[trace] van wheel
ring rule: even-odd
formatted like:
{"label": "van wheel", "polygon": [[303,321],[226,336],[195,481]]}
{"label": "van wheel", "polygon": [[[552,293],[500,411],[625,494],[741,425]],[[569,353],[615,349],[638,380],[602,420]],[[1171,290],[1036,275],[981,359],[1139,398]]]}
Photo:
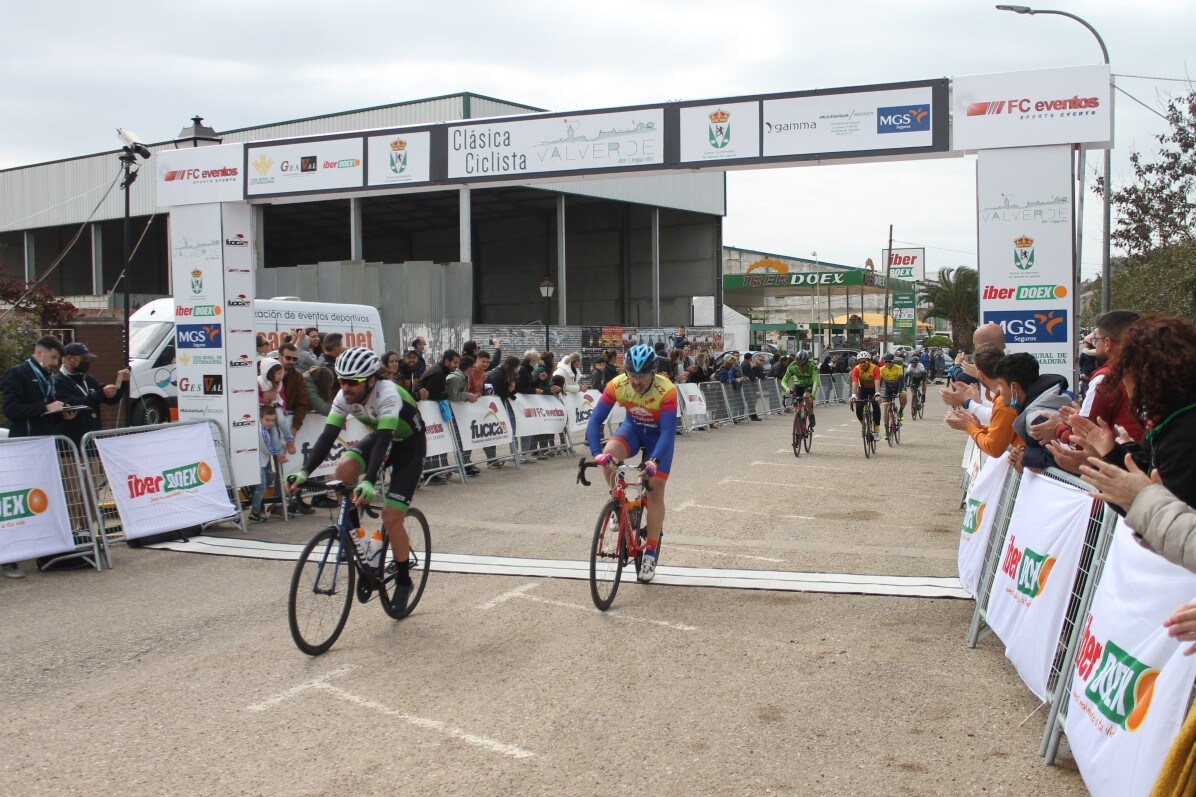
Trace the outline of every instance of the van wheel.
{"label": "van wheel", "polygon": [[149,397],[135,400],[130,410],[131,426],[137,426],[153,425],[167,422],[169,418],[165,403],[158,398]]}

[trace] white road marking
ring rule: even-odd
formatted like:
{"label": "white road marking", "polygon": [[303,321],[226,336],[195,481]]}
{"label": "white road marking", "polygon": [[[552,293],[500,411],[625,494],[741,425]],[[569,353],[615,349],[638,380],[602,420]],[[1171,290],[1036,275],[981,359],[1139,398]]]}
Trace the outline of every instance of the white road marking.
{"label": "white road marking", "polygon": [[476,607],[480,610],[487,610],[492,609],[504,602],[521,596],[525,593],[538,587],[540,582],[532,582],[516,588],[506,593],[500,595]]}
{"label": "white road marking", "polygon": [[729,478],[725,478],[719,481],[720,484],[736,483],[757,485],[776,486],[810,489],[832,489],[828,487],[805,484],[799,484],[781,483],[766,481],[752,481]]}
{"label": "white road marking", "polygon": [[800,467],[815,468],[821,470],[844,472],[848,472],[850,469],[818,465],[805,465],[793,462],[782,463],[761,461],[752,461],[751,466],[766,466],[789,467]]}
{"label": "white road marking", "polygon": [[314,690],[327,692],[341,699],[379,712],[425,730],[432,730],[476,746],[516,758],[534,757],[535,753],[516,746],[464,731],[437,720],[411,715],[372,700],[356,695],[326,682],[330,679],[356,669],[356,665],[347,665],[295,686],[260,703],[247,707],[251,711],[259,712],[270,708],[305,691]]}
{"label": "white road marking", "polygon": [[[676,630],[690,632],[700,630],[695,626],[688,625],[660,620],[631,616],[614,610],[599,613],[618,619],[656,625]],[[534,602],[591,613],[600,612],[594,605],[583,605],[549,599],[534,595],[520,594],[519,598]]]}
{"label": "white road marking", "polygon": [[771,513],[741,509],[698,504],[692,501],[685,501],[675,509],[679,511],[691,508],[706,509],[710,510],[723,511],[760,516],[794,519],[815,520],[816,518],[810,516],[792,515],[775,515]]}
{"label": "white road marking", "polygon": [[725,551],[721,551],[689,547],[681,543],[672,544],[682,547],[685,551],[689,552],[729,556],[739,558],[776,563],[784,563],[786,559],[740,554]]}

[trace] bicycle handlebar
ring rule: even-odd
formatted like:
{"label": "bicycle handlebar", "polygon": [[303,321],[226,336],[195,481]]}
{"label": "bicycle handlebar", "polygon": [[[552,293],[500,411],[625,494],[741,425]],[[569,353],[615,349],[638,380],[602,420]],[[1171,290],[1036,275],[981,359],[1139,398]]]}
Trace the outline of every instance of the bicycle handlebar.
{"label": "bicycle handlebar", "polygon": [[[353,494],[355,487],[342,482],[328,482],[326,487],[342,496],[342,498],[351,498]],[[374,507],[370,504],[363,504],[358,506],[358,510],[371,519],[377,519],[380,515],[380,510]]]}
{"label": "bicycle handlebar", "polygon": [[[585,471],[590,468],[598,468],[603,467],[591,460],[586,460],[585,457],[580,457],[578,465],[577,482],[587,487],[592,485],[585,477]],[[616,467],[617,470],[625,470],[633,468],[642,472],[646,466],[641,462],[640,464],[633,466],[621,464]],[[653,490],[647,481],[642,481],[641,485],[646,492]]]}

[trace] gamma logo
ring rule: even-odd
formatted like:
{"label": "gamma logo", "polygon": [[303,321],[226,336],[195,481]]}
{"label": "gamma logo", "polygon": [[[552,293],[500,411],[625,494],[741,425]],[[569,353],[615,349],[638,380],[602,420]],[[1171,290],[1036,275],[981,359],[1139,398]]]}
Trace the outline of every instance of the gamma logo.
{"label": "gamma logo", "polygon": [[0,523],[8,523],[25,519],[45,512],[48,508],[48,496],[42,489],[33,488],[0,493]]}
{"label": "gamma logo", "polygon": [[882,107],[877,109],[877,134],[885,134],[928,131],[930,127],[930,104],[920,104],[911,106],[904,106]]}
{"label": "gamma logo", "polygon": [[1102,647],[1091,630],[1093,618],[1090,614],[1083,634],[1076,669],[1081,679],[1088,682],[1083,694],[1107,719],[1129,732],[1134,732],[1142,726],[1151,705],[1154,686],[1160,671],[1140,661],[1108,639]]}
{"label": "gamma logo", "polygon": [[1068,311],[1064,309],[1045,311],[985,311],[984,316],[984,323],[997,323],[1005,333],[1007,341],[1022,344],[1053,343],[1066,343],[1068,336]]}

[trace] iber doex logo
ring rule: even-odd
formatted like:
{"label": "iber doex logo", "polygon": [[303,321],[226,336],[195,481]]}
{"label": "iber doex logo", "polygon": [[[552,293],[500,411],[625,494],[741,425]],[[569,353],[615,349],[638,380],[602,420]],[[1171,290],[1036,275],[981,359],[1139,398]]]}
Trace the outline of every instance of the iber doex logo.
{"label": "iber doex logo", "polygon": [[48,497],[42,489],[32,488],[0,493],[0,522],[6,522],[24,519],[45,512],[48,507]]}
{"label": "iber doex logo", "polygon": [[1068,294],[1068,289],[1062,285],[1027,285],[1005,288],[988,285],[983,290],[982,299],[989,300],[1046,301],[1065,298]]}
{"label": "iber doex logo", "polygon": [[1153,688],[1160,671],[1140,661],[1108,639],[1102,646],[1092,632],[1093,615],[1089,615],[1082,638],[1076,668],[1081,679],[1088,682],[1084,694],[1105,717],[1127,731],[1134,732],[1141,727],[1149,710],[1153,695]]}
{"label": "iber doex logo", "polygon": [[196,488],[210,481],[212,477],[211,467],[205,462],[201,461],[183,466],[166,470],[155,476],[139,476],[131,473],[127,479],[130,498],[137,498],[149,495],[163,494]]}

